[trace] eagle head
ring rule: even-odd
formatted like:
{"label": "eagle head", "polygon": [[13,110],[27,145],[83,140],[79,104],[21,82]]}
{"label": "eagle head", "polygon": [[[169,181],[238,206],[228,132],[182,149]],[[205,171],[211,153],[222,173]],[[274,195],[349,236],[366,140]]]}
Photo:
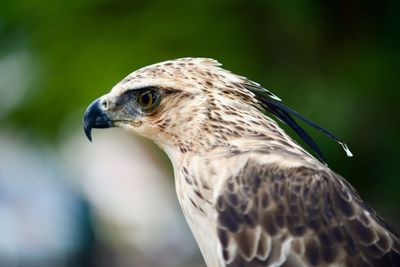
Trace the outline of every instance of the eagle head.
{"label": "eagle head", "polygon": [[[93,101],[87,109],[84,116],[84,130],[90,141],[92,128],[99,128],[120,127],[134,133],[151,139],[164,146],[178,146],[182,151],[194,146],[195,141],[202,141],[204,146],[228,141],[229,135],[236,134],[246,126],[233,117],[241,117],[243,123],[253,120],[252,113],[260,113],[260,120],[264,116],[252,105],[256,103],[255,95],[247,90],[242,90],[245,78],[234,74],[219,67],[219,63],[215,60],[203,58],[184,58],[164,62],[145,67],[130,74],[120,82],[114,86],[110,92]],[[213,138],[207,137],[207,133],[212,133]],[[248,119],[243,118],[247,113]]]}

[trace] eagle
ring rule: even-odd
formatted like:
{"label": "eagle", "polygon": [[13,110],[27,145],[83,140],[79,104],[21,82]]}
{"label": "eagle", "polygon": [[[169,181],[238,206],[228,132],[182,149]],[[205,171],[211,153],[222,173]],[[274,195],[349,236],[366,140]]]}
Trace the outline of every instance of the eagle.
{"label": "eagle", "polygon": [[[298,124],[299,120],[309,124],[321,131],[341,144],[349,157],[352,153],[341,140],[328,131],[288,107],[274,94],[257,83],[224,69],[216,60],[205,58],[181,58],[151,65],[133,72],[113,87],[111,91],[95,100],[88,107],[83,118],[84,130],[90,141],[93,128],[120,127],[131,133],[151,139],[167,154],[173,165],[176,191],[180,206],[208,267],[324,266],[400,266],[400,235],[390,226],[366,203],[346,180],[327,166],[323,153],[307,132]],[[311,149],[311,153],[302,147],[281,128],[277,121],[289,125]]]}

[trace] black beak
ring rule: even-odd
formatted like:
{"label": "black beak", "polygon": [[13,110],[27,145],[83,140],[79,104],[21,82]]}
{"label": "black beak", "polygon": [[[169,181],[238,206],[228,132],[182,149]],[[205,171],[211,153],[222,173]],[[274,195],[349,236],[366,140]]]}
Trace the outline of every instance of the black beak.
{"label": "black beak", "polygon": [[112,121],[106,112],[103,111],[100,107],[100,103],[99,99],[97,99],[91,103],[85,112],[83,120],[84,131],[87,137],[90,141],[92,141],[91,132],[93,128],[108,128],[112,127]]}

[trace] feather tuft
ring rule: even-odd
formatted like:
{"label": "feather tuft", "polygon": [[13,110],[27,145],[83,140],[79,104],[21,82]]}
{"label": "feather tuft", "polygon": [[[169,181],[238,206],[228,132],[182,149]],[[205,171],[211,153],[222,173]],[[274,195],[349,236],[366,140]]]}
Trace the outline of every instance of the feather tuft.
{"label": "feather tuft", "polygon": [[322,152],[316,143],[312,138],[296,121],[291,115],[293,115],[299,119],[320,131],[341,145],[343,149],[348,157],[352,157],[353,155],[347,145],[340,139],[332,133],[326,129],[320,126],[314,122],[306,118],[294,110],[286,106],[281,103],[279,98],[274,95],[269,91],[261,87],[261,88],[265,90],[260,90],[260,87],[257,89],[252,86],[247,88],[255,94],[261,105],[266,111],[268,111],[284,123],[291,127],[308,146],[317,154],[318,158],[321,162],[326,163],[325,158]]}

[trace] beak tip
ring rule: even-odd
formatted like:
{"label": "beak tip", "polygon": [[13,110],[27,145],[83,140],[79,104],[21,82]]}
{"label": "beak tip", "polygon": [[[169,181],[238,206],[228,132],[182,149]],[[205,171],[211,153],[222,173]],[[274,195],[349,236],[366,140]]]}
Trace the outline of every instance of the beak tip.
{"label": "beak tip", "polygon": [[85,130],[86,137],[87,137],[90,142],[92,142],[91,130],[86,130],[88,131]]}
{"label": "beak tip", "polygon": [[91,131],[92,133],[92,128],[86,120],[84,122],[84,132],[89,141],[92,142],[92,136]]}

